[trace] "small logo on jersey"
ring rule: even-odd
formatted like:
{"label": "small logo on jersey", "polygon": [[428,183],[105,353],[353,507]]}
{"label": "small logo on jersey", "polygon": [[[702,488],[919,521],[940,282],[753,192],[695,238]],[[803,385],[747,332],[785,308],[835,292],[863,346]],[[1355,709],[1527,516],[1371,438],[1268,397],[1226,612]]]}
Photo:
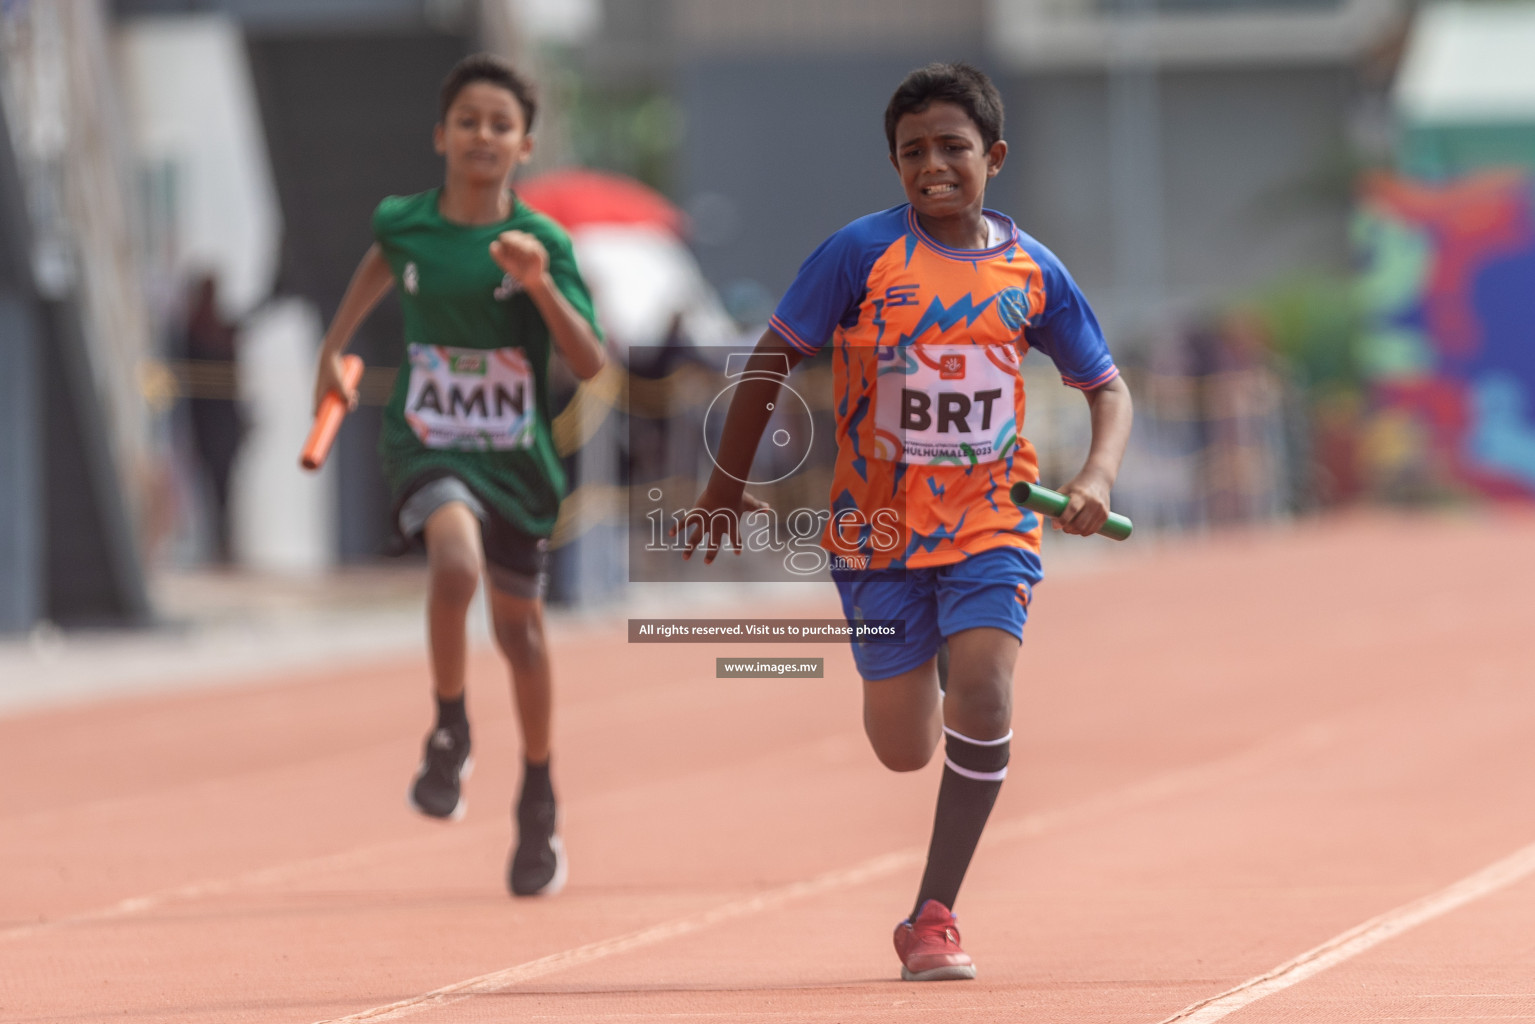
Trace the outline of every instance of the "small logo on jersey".
{"label": "small logo on jersey", "polygon": [[419,272],[417,266],[414,262],[409,262],[405,265],[402,276],[404,287],[407,293],[413,295],[417,294],[419,286]]}
{"label": "small logo on jersey", "polygon": [[940,359],[939,374],[941,380],[961,380],[965,378],[965,355],[957,353],[943,354]]}
{"label": "small logo on jersey", "polygon": [[498,301],[503,301],[524,290],[524,284],[509,274],[505,274],[500,284],[493,293],[493,298]]}
{"label": "small logo on jersey", "polygon": [[451,373],[458,375],[471,375],[484,376],[488,369],[485,356],[481,353],[461,353],[450,356]]}
{"label": "small logo on jersey", "polygon": [[1011,287],[1002,291],[997,297],[997,309],[1002,321],[1010,330],[1017,331],[1028,324],[1028,296],[1022,289]]}

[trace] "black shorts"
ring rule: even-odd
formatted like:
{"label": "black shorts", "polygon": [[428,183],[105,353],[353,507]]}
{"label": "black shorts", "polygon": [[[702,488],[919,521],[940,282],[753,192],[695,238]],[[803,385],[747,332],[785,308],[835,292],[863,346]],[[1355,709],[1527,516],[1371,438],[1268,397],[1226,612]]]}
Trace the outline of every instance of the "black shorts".
{"label": "black shorts", "polygon": [[511,524],[479,498],[462,478],[446,473],[434,473],[410,481],[403,490],[395,511],[396,527],[408,541],[422,540],[425,523],[435,511],[452,502],[462,502],[480,520],[482,543],[490,583],[497,591],[529,600],[542,598],[547,586],[547,539],[530,535]]}

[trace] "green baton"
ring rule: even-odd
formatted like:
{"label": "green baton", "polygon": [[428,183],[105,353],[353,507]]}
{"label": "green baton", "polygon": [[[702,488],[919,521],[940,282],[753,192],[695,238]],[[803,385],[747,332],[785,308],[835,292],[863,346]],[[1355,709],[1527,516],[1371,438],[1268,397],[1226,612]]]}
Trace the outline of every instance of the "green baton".
{"label": "green baton", "polygon": [[[1068,498],[1060,493],[1038,485],[1019,482],[1012,485],[1010,495],[1015,504],[1043,515],[1057,517],[1066,510]],[[1133,523],[1127,516],[1110,512],[1108,518],[1096,533],[1114,540],[1122,541],[1129,538],[1133,529]]]}

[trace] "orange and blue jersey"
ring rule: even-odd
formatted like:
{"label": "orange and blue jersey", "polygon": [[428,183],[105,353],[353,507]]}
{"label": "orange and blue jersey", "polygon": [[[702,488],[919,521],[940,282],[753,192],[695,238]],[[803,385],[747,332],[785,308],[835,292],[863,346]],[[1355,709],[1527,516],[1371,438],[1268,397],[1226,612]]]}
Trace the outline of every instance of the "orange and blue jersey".
{"label": "orange and blue jersey", "polygon": [[806,356],[832,345],[838,448],[824,546],[846,564],[892,569],[944,566],[996,547],[1015,547],[1038,553],[1041,529],[1038,517],[1008,499],[1013,482],[1038,482],[1037,456],[1021,432],[1027,399],[1018,364],[1031,348],[1053,360],[1066,385],[1089,391],[1119,375],[1096,318],[1059,258],[999,213],[985,213],[1001,230],[1002,242],[982,250],[952,250],[925,233],[908,204],[856,220],[831,236],[807,258],[770,322],[773,330]]}

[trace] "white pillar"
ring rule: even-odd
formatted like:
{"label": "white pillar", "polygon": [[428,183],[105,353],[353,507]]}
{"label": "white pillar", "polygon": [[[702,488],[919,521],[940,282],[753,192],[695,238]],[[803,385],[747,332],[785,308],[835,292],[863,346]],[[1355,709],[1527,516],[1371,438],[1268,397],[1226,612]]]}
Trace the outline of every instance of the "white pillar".
{"label": "white pillar", "polygon": [[331,465],[316,473],[303,472],[297,460],[310,426],[314,370],[322,329],[317,310],[302,299],[285,299],[267,305],[243,326],[238,358],[241,388],[249,429],[237,459],[231,487],[232,536],[235,559],[242,566],[267,572],[300,573],[321,571],[332,564],[335,547],[336,478]]}

